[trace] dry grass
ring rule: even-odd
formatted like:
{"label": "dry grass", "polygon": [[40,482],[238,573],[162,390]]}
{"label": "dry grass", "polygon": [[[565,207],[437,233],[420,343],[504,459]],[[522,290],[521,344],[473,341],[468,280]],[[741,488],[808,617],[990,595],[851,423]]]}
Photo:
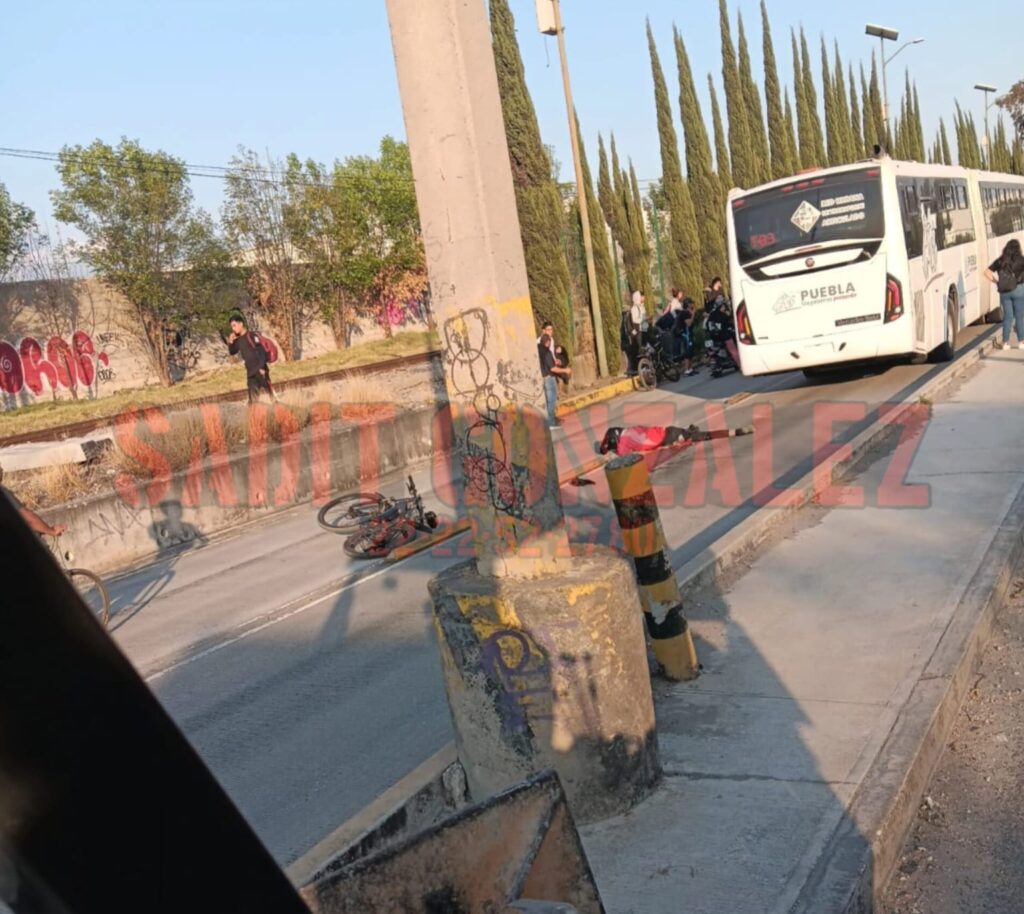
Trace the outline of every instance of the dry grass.
{"label": "dry grass", "polygon": [[[97,400],[84,399],[40,402],[0,413],[0,439],[6,436],[41,430],[83,420],[108,417],[112,419],[131,407],[146,406],[171,407],[183,401],[210,398],[245,389],[244,372],[240,366],[230,366],[202,374],[170,387],[154,386],[125,390]],[[274,382],[311,377],[331,370],[372,365],[386,359],[410,355],[437,348],[439,342],[435,333],[424,331],[399,333],[391,339],[362,344],[347,350],[329,353],[318,357],[274,365],[271,370]],[[334,403],[344,402],[331,396],[326,401]]]}
{"label": "dry grass", "polygon": [[63,464],[5,475],[5,482],[27,506],[36,509],[57,504],[62,504],[75,499],[88,488],[88,471],[78,464]]}

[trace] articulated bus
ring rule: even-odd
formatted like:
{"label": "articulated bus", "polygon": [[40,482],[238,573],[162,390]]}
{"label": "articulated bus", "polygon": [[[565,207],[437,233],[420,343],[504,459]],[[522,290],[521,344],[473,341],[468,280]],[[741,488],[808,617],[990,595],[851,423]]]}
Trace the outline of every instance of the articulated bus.
{"label": "articulated bus", "polygon": [[958,330],[974,322],[1001,318],[998,294],[982,273],[999,255],[1005,242],[1024,229],[1024,178],[946,166],[904,162],[882,157],[853,165],[811,171],[745,191],[731,190],[727,204],[729,263],[741,368],[746,376],[801,370],[811,377],[834,367],[898,358],[948,360],[954,357]]}

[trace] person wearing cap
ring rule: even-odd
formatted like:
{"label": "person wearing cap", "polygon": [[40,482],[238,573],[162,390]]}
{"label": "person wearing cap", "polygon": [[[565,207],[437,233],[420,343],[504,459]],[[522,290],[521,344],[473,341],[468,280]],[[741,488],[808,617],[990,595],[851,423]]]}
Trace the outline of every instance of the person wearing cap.
{"label": "person wearing cap", "polygon": [[34,511],[26,507],[7,487],[2,484],[3,476],[3,469],[0,465],[0,492],[6,495],[33,532],[44,535],[59,537],[67,530],[63,524],[52,525],[48,523]]}

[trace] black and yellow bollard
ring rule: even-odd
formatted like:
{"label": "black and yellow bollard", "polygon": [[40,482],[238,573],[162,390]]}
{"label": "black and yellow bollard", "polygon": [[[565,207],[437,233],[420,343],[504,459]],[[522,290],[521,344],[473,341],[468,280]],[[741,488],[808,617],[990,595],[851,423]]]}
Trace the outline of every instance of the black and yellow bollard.
{"label": "black and yellow bollard", "polygon": [[635,453],[612,459],[605,465],[605,472],[621,530],[626,552],[633,558],[648,632],[655,656],[668,678],[675,680],[690,680],[698,677],[700,669],[690,631],[682,610],[682,598],[668,552],[660,519],[646,464],[640,454]]}

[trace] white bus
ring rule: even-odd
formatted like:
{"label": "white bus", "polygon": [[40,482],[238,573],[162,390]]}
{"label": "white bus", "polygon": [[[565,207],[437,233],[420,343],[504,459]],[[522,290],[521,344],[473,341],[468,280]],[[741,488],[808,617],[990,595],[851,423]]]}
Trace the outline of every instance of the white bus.
{"label": "white bus", "polygon": [[998,295],[982,272],[999,255],[1006,240],[1024,229],[1024,178],[946,166],[897,161],[884,157],[852,165],[811,171],[749,190],[731,190],[727,205],[729,264],[741,369],[746,376],[800,370],[811,376],[831,367],[901,357],[942,361],[954,357],[958,330],[975,321],[1000,317]]}

